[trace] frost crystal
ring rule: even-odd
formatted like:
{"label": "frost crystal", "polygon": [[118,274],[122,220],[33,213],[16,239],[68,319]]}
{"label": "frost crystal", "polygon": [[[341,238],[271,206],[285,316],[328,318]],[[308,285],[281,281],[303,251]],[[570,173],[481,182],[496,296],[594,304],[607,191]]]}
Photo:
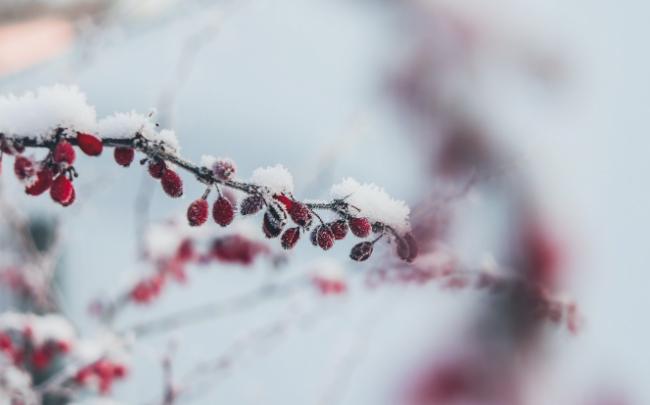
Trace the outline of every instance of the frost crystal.
{"label": "frost crystal", "polygon": [[0,97],[0,133],[11,136],[37,136],[45,138],[51,136],[56,128],[61,127],[68,128],[73,131],[88,132],[94,132],[96,125],[96,113],[94,107],[87,104],[85,95],[75,86],[56,85],[49,87],[41,87],[35,93],[29,92],[19,96],[11,94]]}
{"label": "frost crystal", "polygon": [[[409,219],[410,209],[403,201],[394,199],[387,194],[384,189],[372,183],[366,183],[362,184],[351,178],[345,178],[343,181],[331,187],[331,194],[334,199],[343,199],[352,206],[360,209],[359,216],[367,217],[372,222],[382,222],[394,228],[397,232],[402,233],[408,232],[410,229]],[[355,208],[351,208],[353,214],[356,210]]]}
{"label": "frost crystal", "polygon": [[289,171],[282,165],[279,164],[275,166],[255,169],[251,177],[251,182],[254,184],[265,187],[269,190],[271,194],[292,193],[294,188],[293,181],[293,177]]}

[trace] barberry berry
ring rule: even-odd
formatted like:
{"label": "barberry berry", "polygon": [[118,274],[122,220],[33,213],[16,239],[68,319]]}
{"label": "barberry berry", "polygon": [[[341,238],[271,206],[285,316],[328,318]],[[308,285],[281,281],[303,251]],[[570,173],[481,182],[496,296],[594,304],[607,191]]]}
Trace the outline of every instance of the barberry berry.
{"label": "barberry berry", "polygon": [[236,167],[233,161],[229,159],[222,159],[217,161],[213,164],[212,169],[213,173],[221,180],[229,180],[233,175],[236,171]]}
{"label": "barberry berry", "polygon": [[418,250],[417,244],[411,233],[407,233],[402,237],[397,237],[397,253],[400,258],[408,262],[412,262],[415,258],[417,256]]}
{"label": "barberry berry", "polygon": [[283,234],[281,238],[281,244],[284,249],[290,249],[294,247],[298,241],[300,236],[300,227],[294,227],[286,230]]}
{"label": "barberry berry", "polygon": [[294,222],[298,225],[308,229],[311,225],[312,221],[312,214],[310,208],[306,205],[300,202],[294,201],[289,210],[289,214]]}
{"label": "barberry berry", "polygon": [[156,179],[161,179],[166,170],[167,169],[166,164],[163,160],[154,160],[150,162],[148,166],[148,170],[151,176]]}
{"label": "barberry berry", "polygon": [[340,240],[344,239],[347,234],[348,230],[348,226],[346,221],[341,219],[330,223],[328,225],[332,232],[336,240]]}
{"label": "barberry berry", "polygon": [[226,197],[220,196],[214,203],[213,207],[212,212],[213,217],[216,223],[223,227],[227,226],[233,221],[234,217],[234,211],[233,207],[231,203]]}
{"label": "barberry berry", "polygon": [[187,216],[188,222],[190,226],[199,226],[205,223],[208,217],[209,209],[209,205],[207,201],[203,198],[199,198],[190,204],[187,211]]}
{"label": "barberry berry", "polygon": [[21,181],[33,176],[35,171],[34,165],[32,160],[21,155],[17,155],[15,159],[14,164],[14,172],[17,177]]}
{"label": "barberry berry", "polygon": [[77,140],[79,148],[85,153],[90,156],[98,156],[102,153],[103,147],[102,140],[95,135],[81,132],[77,132]]}
{"label": "barberry berry", "polygon": [[291,209],[294,203],[294,201],[290,198],[284,194],[277,194],[272,197],[281,203],[283,204],[287,211]]}
{"label": "barberry berry", "polygon": [[54,180],[51,186],[50,191],[50,195],[53,200],[65,206],[69,205],[70,201],[73,197],[74,193],[74,188],[72,183],[65,174],[59,174]]}
{"label": "barberry berry", "polygon": [[361,217],[359,218],[349,218],[348,222],[351,232],[358,237],[362,238],[366,237],[370,234],[371,228],[370,222],[367,218]]}
{"label": "barberry berry", "polygon": [[183,196],[183,184],[182,180],[178,174],[174,171],[170,169],[166,169],[163,174],[161,182],[163,189],[170,197],[177,198]]}
{"label": "barberry berry", "polygon": [[262,196],[258,195],[252,195],[243,199],[241,203],[240,210],[241,215],[248,215],[255,214],[263,208],[264,204],[264,200]]}
{"label": "barberry berry", "polygon": [[42,194],[50,188],[54,174],[50,168],[46,167],[36,172],[35,179],[27,186],[25,190],[27,194],[35,196]]}
{"label": "barberry berry", "polygon": [[350,256],[351,259],[357,261],[364,261],[369,258],[373,251],[373,242],[361,242],[357,244],[351,249]]}
{"label": "barberry berry", "polygon": [[333,246],[334,242],[334,236],[333,232],[329,228],[329,227],[325,225],[320,227],[318,231],[317,238],[318,245],[324,250],[329,250]]}
{"label": "barberry berry", "polygon": [[129,167],[133,160],[135,155],[135,151],[133,148],[125,147],[116,147],[114,150],[114,158],[116,163],[124,167]]}
{"label": "barberry berry", "polygon": [[53,160],[57,163],[66,163],[70,165],[74,163],[76,155],[75,151],[72,145],[66,140],[61,140],[56,146],[53,153]]}

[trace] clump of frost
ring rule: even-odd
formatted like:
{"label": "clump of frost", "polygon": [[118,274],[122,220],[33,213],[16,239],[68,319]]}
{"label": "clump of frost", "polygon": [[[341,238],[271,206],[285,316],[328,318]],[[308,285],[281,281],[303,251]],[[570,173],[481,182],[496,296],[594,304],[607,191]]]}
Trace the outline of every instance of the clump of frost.
{"label": "clump of frost", "polygon": [[12,94],[0,96],[0,133],[10,136],[35,136],[46,138],[51,136],[56,128],[61,127],[67,128],[73,131],[92,132],[96,129],[96,115],[95,108],[87,103],[85,95],[75,86],[54,85],[49,87],[41,87],[35,92],[28,92],[20,96],[16,96]]}
{"label": "clump of frost", "polygon": [[122,138],[128,138],[133,137],[136,133],[140,133],[144,137],[152,141],[158,141],[162,142],[171,149],[169,152],[180,153],[180,146],[174,131],[166,129],[158,131],[154,122],[151,121],[151,116],[138,113],[134,111],[126,113],[116,113],[100,120],[97,124],[97,132],[101,137]]}
{"label": "clump of frost", "polygon": [[[362,184],[351,178],[346,178],[331,188],[331,194],[334,199],[343,199],[352,206],[359,209],[359,215],[367,217],[371,222],[380,221],[390,226],[400,233],[404,233],[410,231],[410,225],[409,220],[410,210],[404,201],[394,199],[387,194],[384,189],[372,183],[366,183]],[[356,208],[351,208],[354,214]]]}
{"label": "clump of frost", "polygon": [[253,184],[267,188],[271,194],[292,193],[294,188],[293,177],[289,171],[282,165],[278,164],[278,165],[255,169],[251,177],[251,181]]}
{"label": "clump of frost", "polygon": [[34,342],[38,345],[43,344],[48,341],[62,341],[71,342],[75,339],[76,335],[73,327],[66,319],[59,315],[53,314],[43,315],[27,314],[12,312],[6,312],[0,315],[0,330],[10,330],[23,331],[30,328]]}

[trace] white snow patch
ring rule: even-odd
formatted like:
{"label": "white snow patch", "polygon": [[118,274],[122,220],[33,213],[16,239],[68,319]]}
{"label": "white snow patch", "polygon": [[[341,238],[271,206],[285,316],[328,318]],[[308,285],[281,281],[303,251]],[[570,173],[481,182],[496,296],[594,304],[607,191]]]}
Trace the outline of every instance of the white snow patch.
{"label": "white snow patch", "polygon": [[76,337],[76,334],[73,327],[64,317],[55,314],[43,315],[27,314],[12,312],[7,312],[0,315],[0,330],[10,330],[23,331],[28,327],[32,332],[33,338],[36,344],[40,345],[50,340],[55,341],[64,341],[72,343]]}
{"label": "white snow patch", "polygon": [[[394,199],[387,194],[384,189],[372,183],[367,183],[361,184],[353,178],[346,178],[331,188],[331,194],[334,199],[343,199],[352,206],[359,209],[359,216],[367,217],[371,222],[380,221],[390,226],[400,233],[404,233],[410,231],[410,225],[409,220],[410,210],[404,201]],[[351,208],[352,215],[356,212],[356,208]]]}
{"label": "white snow patch", "polygon": [[278,165],[255,169],[251,177],[251,182],[256,185],[266,187],[271,194],[292,193],[294,188],[293,177],[289,171],[282,165],[278,164]]}
{"label": "white snow patch", "polygon": [[145,115],[133,111],[126,113],[116,113],[100,120],[97,124],[97,132],[101,137],[124,138],[128,138],[132,137],[138,132],[148,140],[163,142],[168,148],[168,152],[178,154],[180,151],[180,146],[174,131],[167,129],[158,131],[155,124],[151,119],[151,115]]}
{"label": "white snow patch", "polygon": [[311,272],[313,276],[323,280],[334,281],[340,281],[345,279],[345,273],[344,269],[339,261],[333,259],[327,258],[323,258],[317,260],[310,264]]}
{"label": "white snow patch", "polygon": [[0,96],[0,132],[10,136],[36,136],[44,138],[52,136],[54,130],[59,127],[65,127],[73,131],[94,132],[96,128],[96,115],[95,108],[87,103],[85,95],[75,86],[54,85],[54,86],[38,88],[36,92],[27,92],[20,96],[11,94]]}

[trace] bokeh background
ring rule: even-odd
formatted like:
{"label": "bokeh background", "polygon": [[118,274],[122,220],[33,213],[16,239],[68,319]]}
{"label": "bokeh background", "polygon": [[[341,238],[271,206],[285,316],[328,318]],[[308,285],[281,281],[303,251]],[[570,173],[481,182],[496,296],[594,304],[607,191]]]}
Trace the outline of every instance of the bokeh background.
{"label": "bokeh background", "polygon": [[[157,109],[158,122],[177,131],[184,156],[197,162],[203,154],[233,157],[243,178],[257,167],[282,163],[294,174],[299,197],[326,197],[329,186],[347,175],[382,185],[393,196],[416,205],[431,186],[429,155],[423,151],[422,124],[405,114],[393,87],[422,41],[433,49],[445,77],[433,83],[451,105],[476,118],[502,152],[503,176],[516,172],[562,245],[564,263],[559,290],[577,302],[585,323],[575,337],[559,327],[548,330],[532,366],[526,359],[525,404],[650,404],[650,362],[647,288],[650,282],[646,229],[650,223],[648,177],[650,82],[650,54],[647,50],[649,5],[643,1],[470,1],[335,1],[329,0],[157,1],[3,1],[0,7],[0,91],[19,93],[55,83],[77,84],[102,117],[120,111]],[[208,388],[192,400],[196,403],[395,404],[402,384],[425,358],[434,357],[465,332],[467,320],[482,302],[478,292],[405,287],[368,293],[354,283],[346,296],[321,301],[298,295],[136,343],[129,380],[116,386],[114,397],[126,403],[145,403],[161,393],[160,354],[174,341],[174,363],[180,374],[202,359],[217,354],[248,329],[309,306],[318,306],[316,315],[246,356],[228,375],[208,379]],[[91,336],[102,329],[87,311],[93,299],[110,295],[150,269],[138,257],[136,198],[143,188],[153,194],[147,220],[160,221],[183,214],[186,205],[203,191],[188,179],[183,201],[169,200],[138,168],[122,169],[106,158],[78,163],[84,171],[78,185],[79,204],[65,210],[25,196],[16,180],[3,178],[5,197],[30,214],[55,219],[62,225],[65,248],[59,271],[65,312],[84,335]],[[129,309],[118,321],[122,325],[246,290],[272,277],[309,271],[324,255],[305,244],[292,253],[287,265],[276,271],[263,262],[249,269],[221,267],[196,269],[187,286],[171,287],[154,306]],[[500,247],[494,239],[508,211],[494,194],[477,187],[456,204],[457,228],[447,242],[470,263],[482,262]],[[448,32],[435,24],[460,25],[468,43],[441,40]],[[349,245],[337,246],[325,255],[330,260],[345,259]],[[346,271],[360,278],[366,268],[344,262]]]}

